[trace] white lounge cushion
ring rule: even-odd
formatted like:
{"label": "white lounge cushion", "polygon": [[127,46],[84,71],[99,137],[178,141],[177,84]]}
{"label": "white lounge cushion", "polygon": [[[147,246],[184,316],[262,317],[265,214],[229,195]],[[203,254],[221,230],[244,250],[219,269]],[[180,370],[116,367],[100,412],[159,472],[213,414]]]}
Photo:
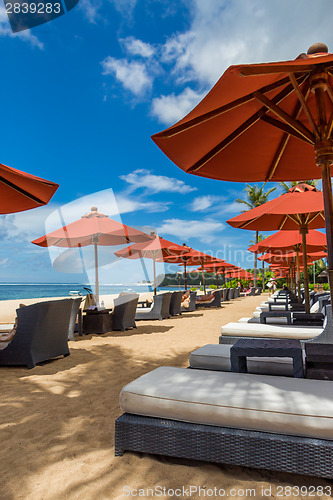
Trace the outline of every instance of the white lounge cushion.
{"label": "white lounge cushion", "polygon": [[[249,317],[244,317],[239,319],[237,323],[247,323],[251,322],[255,323],[259,323],[260,313],[255,312],[251,318]],[[287,318],[283,317],[267,317],[266,320],[266,324],[288,324],[287,322]]]}
{"label": "white lounge cushion", "polygon": [[222,336],[253,337],[287,338],[297,339],[301,339],[305,340],[315,338],[323,332],[323,328],[321,328],[310,326],[303,327],[288,325],[284,326],[280,325],[253,323],[243,323],[231,322],[221,327],[221,332]]}
{"label": "white lounge cushion", "polygon": [[318,313],[319,311],[320,304],[318,300],[317,302],[316,302],[312,305],[310,309],[310,313]]}
{"label": "white lounge cushion", "polygon": [[142,415],[210,425],[320,438],[333,440],[333,383],[329,381],[247,374],[165,367],[160,367],[140,377],[123,388],[120,395],[120,407],[125,412]]}
{"label": "white lounge cushion", "polygon": [[[231,372],[230,355],[230,350],[233,345],[219,344],[208,344],[194,351],[190,355],[190,364],[191,368],[198,369],[225,371]],[[293,376],[293,364],[291,358],[269,357],[252,357],[247,359],[248,373],[288,376]]]}

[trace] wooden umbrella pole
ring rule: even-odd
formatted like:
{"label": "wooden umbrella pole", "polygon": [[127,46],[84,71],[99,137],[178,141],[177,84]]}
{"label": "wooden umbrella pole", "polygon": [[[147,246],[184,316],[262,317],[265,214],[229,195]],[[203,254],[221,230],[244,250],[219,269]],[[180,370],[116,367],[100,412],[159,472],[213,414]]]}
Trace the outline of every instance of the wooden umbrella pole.
{"label": "wooden umbrella pole", "polygon": [[262,291],[265,292],[265,263],[266,262],[262,261]]}
{"label": "wooden umbrella pole", "polygon": [[187,275],[186,260],[184,260],[184,282],[185,292],[187,289]]}
{"label": "wooden umbrella pole", "polygon": [[215,272],[216,276],[216,281],[217,287],[219,287],[218,278],[218,274],[216,273]]}
{"label": "wooden umbrella pole", "polygon": [[323,192],[325,215],[326,235],[327,239],[328,263],[328,276],[330,289],[331,299],[331,303],[333,303],[333,201],[332,194],[331,171],[331,161],[326,161],[321,164],[321,169],[323,188]]}
{"label": "wooden umbrella pole", "polygon": [[296,259],[297,273],[296,278],[297,276],[296,282],[297,280],[297,287],[298,301],[300,304],[302,300],[301,297],[301,290],[300,277],[300,273],[299,254],[299,247],[297,247],[296,252]]}
{"label": "wooden umbrella pole", "polygon": [[154,290],[154,294],[155,296],[157,292],[156,291],[156,261],[154,257],[153,260],[153,276]]}
{"label": "wooden umbrella pole", "polygon": [[205,295],[206,293],[205,281],[204,270],[204,265],[202,262],[201,267],[202,271],[203,285],[203,289]]}
{"label": "wooden umbrella pole", "polygon": [[300,233],[302,237],[303,257],[303,266],[304,282],[305,304],[305,309],[307,313],[310,313],[310,306],[309,285],[308,273],[307,258],[307,248],[306,235],[308,232],[308,228],[305,226],[300,226]]}

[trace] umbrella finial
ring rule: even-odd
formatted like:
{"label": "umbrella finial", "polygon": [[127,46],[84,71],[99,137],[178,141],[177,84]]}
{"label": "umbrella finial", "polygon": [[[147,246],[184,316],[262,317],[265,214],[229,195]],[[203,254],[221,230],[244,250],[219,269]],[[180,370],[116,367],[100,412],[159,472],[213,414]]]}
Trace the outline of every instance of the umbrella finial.
{"label": "umbrella finial", "polygon": [[91,212],[97,212],[98,210],[98,208],[94,206],[92,207],[91,208]]}
{"label": "umbrella finial", "polygon": [[328,48],[326,44],[322,43],[316,43],[312,45],[311,45],[308,50],[307,53],[308,55],[322,53],[328,53]]}

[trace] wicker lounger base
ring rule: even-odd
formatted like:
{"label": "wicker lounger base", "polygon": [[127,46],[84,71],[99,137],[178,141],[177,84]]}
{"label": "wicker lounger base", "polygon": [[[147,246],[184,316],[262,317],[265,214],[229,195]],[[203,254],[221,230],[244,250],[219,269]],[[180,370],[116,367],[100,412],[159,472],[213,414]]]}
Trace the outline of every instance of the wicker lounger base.
{"label": "wicker lounger base", "polygon": [[125,451],[133,451],[213,462],[271,470],[302,474],[327,478],[333,478],[333,441],[244,430],[189,423],[158,418],[146,417],[125,413],[115,421],[115,456],[122,456]]}

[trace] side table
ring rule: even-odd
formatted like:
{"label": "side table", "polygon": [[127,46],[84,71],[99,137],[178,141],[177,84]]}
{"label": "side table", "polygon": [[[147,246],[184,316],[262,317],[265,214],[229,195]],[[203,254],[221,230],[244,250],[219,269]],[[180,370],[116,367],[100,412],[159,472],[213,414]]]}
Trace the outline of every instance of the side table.
{"label": "side table", "polygon": [[286,318],[288,326],[292,324],[292,315],[291,311],[275,310],[269,310],[267,311],[262,311],[260,315],[260,323],[265,324],[266,324],[266,321],[267,317],[270,318],[282,318]]}
{"label": "side table", "polygon": [[97,334],[101,334],[106,333],[112,330],[112,316],[110,313],[110,309],[96,310],[98,309],[89,310],[91,309],[87,309],[83,311],[85,314],[83,317],[83,334],[90,334],[92,333]]}
{"label": "side table", "polygon": [[299,340],[281,339],[240,339],[231,347],[230,351],[231,371],[234,372],[247,373],[247,366],[246,357],[291,357],[293,360],[293,375],[297,378],[304,378],[303,360],[301,344]]}
{"label": "side table", "polygon": [[306,361],[306,378],[314,379],[327,380],[333,380],[333,344],[328,344],[307,342],[305,343]]}

